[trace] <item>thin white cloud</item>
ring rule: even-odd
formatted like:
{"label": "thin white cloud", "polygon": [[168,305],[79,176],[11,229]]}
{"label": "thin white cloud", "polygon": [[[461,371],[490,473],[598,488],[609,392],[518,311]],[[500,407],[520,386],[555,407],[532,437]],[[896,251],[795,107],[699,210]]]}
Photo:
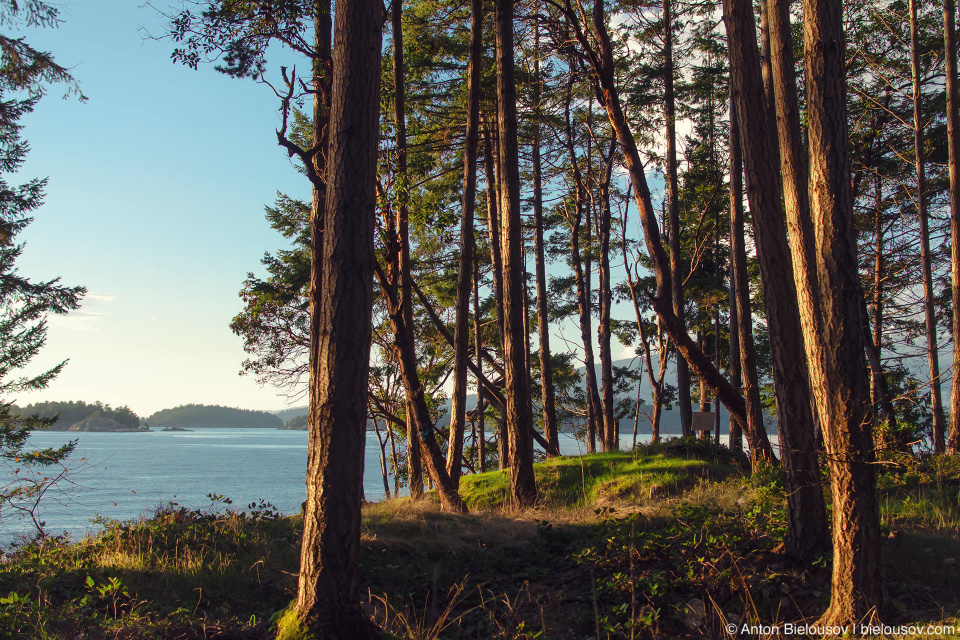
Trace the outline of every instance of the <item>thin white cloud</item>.
{"label": "thin white cloud", "polygon": [[113,294],[101,292],[87,292],[83,299],[86,302],[108,302],[114,300],[117,296]]}

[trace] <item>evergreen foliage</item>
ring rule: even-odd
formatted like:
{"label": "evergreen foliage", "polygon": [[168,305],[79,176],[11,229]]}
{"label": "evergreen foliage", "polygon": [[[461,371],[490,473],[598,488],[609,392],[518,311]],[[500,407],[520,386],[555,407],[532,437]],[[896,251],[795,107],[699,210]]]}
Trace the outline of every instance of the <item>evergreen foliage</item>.
{"label": "evergreen foliage", "polygon": [[[14,411],[11,395],[45,388],[65,366],[66,360],[35,376],[18,374],[42,348],[46,339],[48,313],[64,314],[79,307],[85,288],[63,286],[58,279],[35,282],[20,274],[15,264],[25,246],[14,239],[32,220],[31,215],[42,203],[46,179],[35,178],[18,185],[8,183],[8,175],[17,173],[24,163],[30,145],[21,137],[21,118],[30,113],[43,93],[45,84],[52,82],[66,83],[69,92],[80,92],[68,72],[54,62],[50,54],[38,51],[19,38],[0,33],[0,190],[0,459],[9,464],[10,475],[0,487],[0,508],[9,507],[27,512],[41,532],[43,523],[36,519],[36,505],[48,487],[57,482],[65,471],[64,461],[76,445],[74,441],[56,449],[32,450],[28,445],[30,431],[50,425],[53,420],[36,415],[22,415]],[[14,0],[0,0],[0,28],[17,30],[23,26],[55,27],[59,22],[57,8],[38,0],[19,3]]]}

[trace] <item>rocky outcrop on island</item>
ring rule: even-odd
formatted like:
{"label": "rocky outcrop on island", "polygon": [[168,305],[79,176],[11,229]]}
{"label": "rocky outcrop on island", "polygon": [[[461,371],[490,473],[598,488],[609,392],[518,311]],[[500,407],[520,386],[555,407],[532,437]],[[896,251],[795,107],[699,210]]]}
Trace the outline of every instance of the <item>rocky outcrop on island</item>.
{"label": "rocky outcrop on island", "polygon": [[144,428],[136,428],[125,425],[110,418],[102,417],[90,417],[82,421],[74,424],[68,428],[68,431],[99,432],[146,432],[150,429]]}

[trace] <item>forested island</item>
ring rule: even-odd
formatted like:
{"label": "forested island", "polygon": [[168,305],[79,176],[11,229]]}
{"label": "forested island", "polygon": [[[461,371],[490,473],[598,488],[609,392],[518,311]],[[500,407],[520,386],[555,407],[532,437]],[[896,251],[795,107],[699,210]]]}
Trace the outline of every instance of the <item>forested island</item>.
{"label": "forested island", "polygon": [[43,419],[58,418],[47,429],[56,431],[83,430],[89,429],[73,427],[92,419],[105,419],[95,424],[100,428],[92,429],[99,431],[141,431],[141,418],[127,406],[114,408],[99,401],[89,404],[83,401],[46,401],[30,404],[23,407],[13,407],[13,413],[23,417],[36,415]]}
{"label": "forested island", "polygon": [[268,412],[227,407],[216,405],[210,405],[188,404],[158,411],[146,418],[145,422],[153,428],[166,427],[197,428],[271,428],[276,429],[283,428],[284,424],[280,418]]}

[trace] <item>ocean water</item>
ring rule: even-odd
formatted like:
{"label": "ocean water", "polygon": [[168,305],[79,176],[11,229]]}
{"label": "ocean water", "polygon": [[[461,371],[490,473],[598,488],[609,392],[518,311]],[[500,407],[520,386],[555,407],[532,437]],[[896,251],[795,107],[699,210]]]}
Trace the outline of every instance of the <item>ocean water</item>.
{"label": "ocean water", "polygon": [[[172,502],[191,509],[215,506],[207,494],[230,497],[235,509],[246,509],[251,502],[268,501],[284,514],[298,512],[306,494],[307,432],[264,429],[223,429],[207,428],[186,432],[102,433],[34,432],[30,446],[41,448],[58,446],[72,439],[78,439],[78,448],[71,457],[68,480],[49,492],[39,509],[48,533],[66,532],[75,538],[99,529],[91,521],[96,515],[121,521],[152,515],[159,508]],[[368,501],[377,501],[385,498],[379,460],[380,451],[375,434],[367,431],[363,490]],[[0,515],[0,547],[6,547],[19,536],[33,531],[32,523],[7,507]],[[569,435],[561,434],[561,451],[566,454],[585,453],[585,447]],[[622,449],[629,449],[633,432],[622,434]],[[649,441],[649,434],[638,434],[638,442]]]}

